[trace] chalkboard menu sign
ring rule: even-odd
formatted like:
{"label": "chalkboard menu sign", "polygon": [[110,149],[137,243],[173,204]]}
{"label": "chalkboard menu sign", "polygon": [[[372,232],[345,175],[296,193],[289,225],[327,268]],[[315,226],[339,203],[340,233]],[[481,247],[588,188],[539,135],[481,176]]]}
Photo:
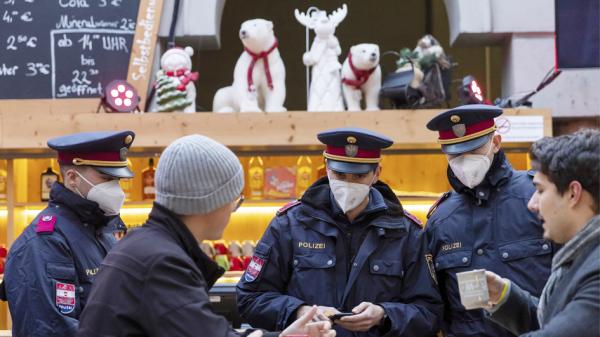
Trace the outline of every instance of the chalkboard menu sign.
{"label": "chalkboard menu sign", "polygon": [[0,99],[69,98],[100,97],[104,86],[114,79],[126,79],[135,31],[140,0],[0,0]]}

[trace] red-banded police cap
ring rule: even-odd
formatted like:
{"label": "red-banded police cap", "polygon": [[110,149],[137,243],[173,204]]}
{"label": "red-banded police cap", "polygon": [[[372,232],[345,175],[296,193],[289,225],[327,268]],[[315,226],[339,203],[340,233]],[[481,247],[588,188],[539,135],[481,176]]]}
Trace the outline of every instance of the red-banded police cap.
{"label": "red-banded police cap", "polygon": [[135,137],[135,133],[131,131],[107,131],[105,132],[89,132],[73,134],[54,138],[48,141],[48,146],[58,152],[58,160],[60,165],[92,166],[97,170],[108,175],[120,178],[129,178],[133,177],[133,172],[128,168],[126,155]]}
{"label": "red-banded police cap", "polygon": [[502,114],[502,109],[495,106],[480,104],[473,104],[461,106],[442,112],[427,123],[427,129],[434,131],[438,131],[439,135],[438,141],[442,146],[442,152],[449,154],[458,154],[474,150],[485,144],[489,139],[489,137],[484,137],[496,131],[494,119]]}
{"label": "red-banded police cap", "polygon": [[316,137],[327,146],[323,154],[327,161],[328,167],[338,172],[359,174],[368,172],[372,170],[377,166],[381,159],[381,150],[390,146],[394,143],[390,138],[372,131],[366,129],[356,128],[338,128],[320,132]]}

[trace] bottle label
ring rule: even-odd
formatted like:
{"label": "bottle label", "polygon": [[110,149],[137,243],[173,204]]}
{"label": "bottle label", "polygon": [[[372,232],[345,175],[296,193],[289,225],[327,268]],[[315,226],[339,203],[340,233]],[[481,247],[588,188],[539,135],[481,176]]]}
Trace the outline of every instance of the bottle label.
{"label": "bottle label", "polygon": [[145,186],[143,189],[144,194],[155,194],[155,187],[153,186]]}

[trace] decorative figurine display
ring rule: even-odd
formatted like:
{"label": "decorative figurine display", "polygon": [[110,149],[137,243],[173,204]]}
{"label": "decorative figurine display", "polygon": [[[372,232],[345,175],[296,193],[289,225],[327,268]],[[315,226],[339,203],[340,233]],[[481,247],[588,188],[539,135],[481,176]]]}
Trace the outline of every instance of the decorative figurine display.
{"label": "decorative figurine display", "polygon": [[285,112],[287,108],[283,106],[286,94],[285,81],[285,67],[278,50],[278,43],[273,30],[273,22],[262,19],[252,19],[242,23],[239,33],[240,38],[244,47],[244,51],[240,56],[235,66],[233,83],[231,86],[219,89],[216,93],[213,100],[213,112],[259,112],[263,110],[269,112]]}
{"label": "decorative figurine display", "polygon": [[379,66],[380,53],[378,45],[374,44],[363,43],[351,47],[350,52],[342,67],[343,94],[346,102],[348,111],[361,111],[360,101],[364,94],[365,99],[365,104],[366,110],[370,111],[379,110],[378,102],[381,85],[381,70]]}
{"label": "decorative figurine display", "polygon": [[196,88],[194,83],[198,78],[198,73],[191,71],[192,64],[191,57],[194,53],[193,49],[189,46],[184,49],[177,47],[168,50],[161,56],[161,70],[158,71],[156,77],[156,95],[157,111],[161,112],[182,111],[186,113],[194,113],[196,109],[195,101],[196,97]]}
{"label": "decorative figurine display", "polygon": [[309,11],[301,14],[297,8],[294,13],[297,20],[303,25],[309,29],[314,30],[316,36],[311,46],[310,50],[303,54],[303,63],[308,67],[312,67],[307,111],[344,111],[344,106],[341,91],[341,77],[340,73],[341,65],[338,60],[338,57],[341,53],[341,48],[338,40],[334,34],[335,30],[339,23],[343,21],[347,14],[347,7],[345,3],[343,6],[329,15],[324,11],[318,10]]}
{"label": "decorative figurine display", "polygon": [[[451,79],[451,71],[452,65],[438,41],[432,36],[428,34],[421,38],[414,49],[402,48],[398,54],[397,69],[394,74],[388,74],[384,80],[382,92],[382,97],[390,99],[395,108],[407,107],[414,108],[420,108],[437,107],[449,99],[448,91]],[[406,86],[404,90],[400,90],[402,86]]]}

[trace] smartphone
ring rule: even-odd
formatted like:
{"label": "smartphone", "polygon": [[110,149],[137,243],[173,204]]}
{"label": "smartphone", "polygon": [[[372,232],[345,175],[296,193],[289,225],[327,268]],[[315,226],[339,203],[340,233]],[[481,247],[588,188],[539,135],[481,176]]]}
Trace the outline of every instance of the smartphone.
{"label": "smartphone", "polygon": [[338,320],[343,317],[355,315],[353,312],[342,312],[328,316],[329,319],[333,321]]}

